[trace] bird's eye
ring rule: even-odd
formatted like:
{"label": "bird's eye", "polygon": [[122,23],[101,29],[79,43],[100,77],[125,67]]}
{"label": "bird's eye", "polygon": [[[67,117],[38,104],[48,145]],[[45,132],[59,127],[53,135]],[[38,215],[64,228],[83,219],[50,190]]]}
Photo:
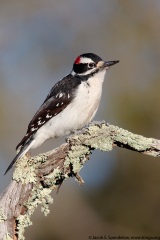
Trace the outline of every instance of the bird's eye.
{"label": "bird's eye", "polygon": [[91,68],[92,68],[96,67],[95,63],[88,63],[88,67]]}

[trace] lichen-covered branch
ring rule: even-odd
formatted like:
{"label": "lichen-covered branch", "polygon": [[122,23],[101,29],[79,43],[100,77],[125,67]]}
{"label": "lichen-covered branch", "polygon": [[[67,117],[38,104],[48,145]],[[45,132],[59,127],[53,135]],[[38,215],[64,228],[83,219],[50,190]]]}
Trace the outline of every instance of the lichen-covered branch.
{"label": "lichen-covered branch", "polygon": [[32,224],[30,218],[38,205],[41,205],[41,209],[46,216],[49,212],[49,204],[53,202],[53,200],[50,195],[52,189],[57,191],[64,180],[70,177],[75,177],[80,184],[84,183],[82,178],[80,177],[79,173],[84,164],[89,158],[91,153],[95,148],[104,151],[110,151],[116,146],[125,148],[156,157],[160,156],[160,141],[152,138],[146,138],[115,126],[103,123],[99,123],[95,122],[73,135],[67,138],[66,143],[51,151],[31,158],[24,157],[17,162],[12,181],[8,187],[0,196],[0,240],[8,239],[20,240],[24,239],[24,232],[25,228]]}

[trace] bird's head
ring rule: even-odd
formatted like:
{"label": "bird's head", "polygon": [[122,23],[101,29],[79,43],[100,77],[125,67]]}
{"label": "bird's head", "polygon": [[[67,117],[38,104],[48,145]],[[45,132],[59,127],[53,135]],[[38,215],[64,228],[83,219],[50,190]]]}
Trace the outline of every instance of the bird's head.
{"label": "bird's head", "polygon": [[82,76],[93,75],[97,73],[98,72],[106,70],[111,66],[119,62],[119,60],[109,61],[103,61],[100,57],[93,53],[86,53],[77,57],[73,65],[73,68],[71,73],[73,76],[76,75]]}

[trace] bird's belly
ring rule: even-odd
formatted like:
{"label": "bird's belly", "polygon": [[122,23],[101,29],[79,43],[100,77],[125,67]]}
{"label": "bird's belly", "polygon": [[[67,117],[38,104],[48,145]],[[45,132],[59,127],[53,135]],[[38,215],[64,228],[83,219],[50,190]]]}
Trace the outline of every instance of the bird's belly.
{"label": "bird's belly", "polygon": [[45,141],[51,138],[55,138],[57,137],[66,135],[70,133],[71,131],[80,129],[91,121],[96,113],[97,110],[99,105],[100,97],[101,96],[99,92],[95,93],[94,91],[94,97],[93,95],[90,88],[89,91],[85,86],[86,90],[85,92],[83,88],[83,94],[78,94],[76,98],[61,112],[57,115],[51,119],[38,130],[34,137],[35,141],[36,140],[32,147],[33,148],[35,148],[39,146]]}

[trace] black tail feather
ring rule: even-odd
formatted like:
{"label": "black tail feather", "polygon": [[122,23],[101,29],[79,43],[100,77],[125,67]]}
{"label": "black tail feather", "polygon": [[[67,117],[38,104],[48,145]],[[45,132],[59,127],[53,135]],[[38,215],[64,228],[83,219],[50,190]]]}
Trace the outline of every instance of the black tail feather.
{"label": "black tail feather", "polygon": [[11,169],[15,162],[19,159],[22,154],[21,150],[15,157],[10,164],[4,174],[5,176],[7,172]]}
{"label": "black tail feather", "polygon": [[22,157],[27,153],[25,152],[29,152],[28,151],[31,146],[31,144],[33,140],[31,137],[30,141],[27,142],[18,153],[12,161],[5,172],[4,175],[6,175],[6,174],[12,167],[17,160]]}

